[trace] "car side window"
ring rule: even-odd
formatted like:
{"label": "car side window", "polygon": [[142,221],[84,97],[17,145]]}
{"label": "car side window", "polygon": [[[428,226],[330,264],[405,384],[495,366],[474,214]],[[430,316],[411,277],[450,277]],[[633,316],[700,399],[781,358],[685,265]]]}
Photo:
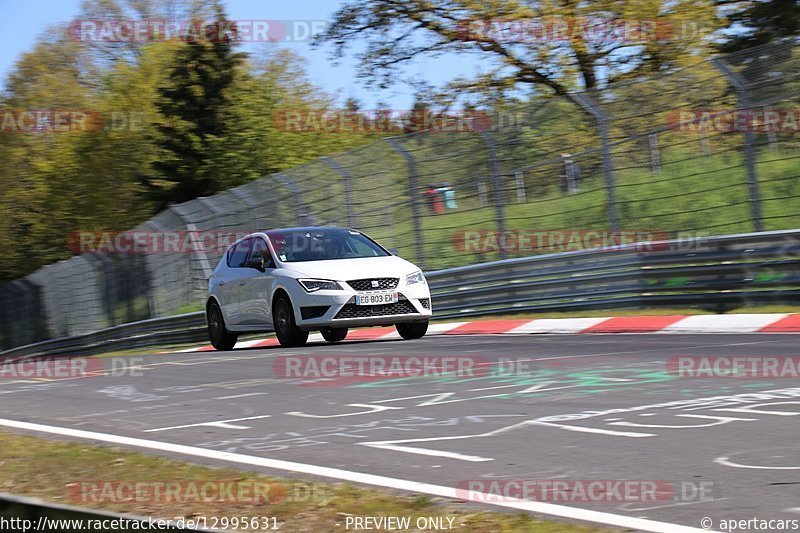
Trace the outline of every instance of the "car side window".
{"label": "car side window", "polygon": [[275,263],[268,248],[267,243],[261,238],[256,237],[254,240],[252,249],[250,259],[259,259],[263,257],[265,268],[275,268]]}
{"label": "car side window", "polygon": [[365,243],[359,240],[354,240],[350,242],[355,249],[359,257],[363,257],[378,256],[378,254],[375,250],[371,248]]}
{"label": "car side window", "polygon": [[236,268],[244,267],[251,244],[254,239],[248,238],[235,245],[228,253],[228,259],[227,263],[229,267]]}

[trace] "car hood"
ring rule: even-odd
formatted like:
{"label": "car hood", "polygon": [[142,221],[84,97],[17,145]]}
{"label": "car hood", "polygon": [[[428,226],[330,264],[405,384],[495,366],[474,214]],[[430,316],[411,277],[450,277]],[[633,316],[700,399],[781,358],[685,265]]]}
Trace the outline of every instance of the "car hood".
{"label": "car hood", "polygon": [[283,263],[284,268],[303,277],[343,281],[379,277],[392,277],[401,278],[420,269],[412,263],[396,256],[361,258],[300,262],[291,262]]}

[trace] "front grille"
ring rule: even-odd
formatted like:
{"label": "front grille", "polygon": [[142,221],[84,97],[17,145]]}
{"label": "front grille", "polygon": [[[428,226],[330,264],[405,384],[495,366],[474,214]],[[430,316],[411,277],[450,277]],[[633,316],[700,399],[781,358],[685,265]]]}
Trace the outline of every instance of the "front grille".
{"label": "front grille", "polygon": [[301,316],[303,320],[318,318],[324,315],[330,308],[330,306],[309,306],[305,307],[301,307]]}
{"label": "front grille", "polygon": [[396,303],[391,304],[368,306],[360,306],[353,304],[346,304],[336,315],[333,319],[340,319],[361,318],[392,315],[407,314],[413,314],[417,312],[411,303],[405,299]]}
{"label": "front grille", "polygon": [[419,300],[421,305],[424,309],[430,309],[430,299],[426,298],[423,298]]}
{"label": "front grille", "polygon": [[[396,288],[399,280],[398,278],[372,278],[368,279],[350,280],[346,282],[354,289],[358,291],[383,290]],[[378,287],[374,287],[372,284],[373,280],[378,282]]]}

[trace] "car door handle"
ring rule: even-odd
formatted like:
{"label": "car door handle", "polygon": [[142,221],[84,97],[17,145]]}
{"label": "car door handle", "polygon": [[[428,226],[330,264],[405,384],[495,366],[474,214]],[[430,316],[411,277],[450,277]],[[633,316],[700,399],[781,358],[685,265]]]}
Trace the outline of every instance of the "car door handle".
{"label": "car door handle", "polygon": [[225,284],[225,282],[223,281],[221,281],[217,284],[220,286],[224,286]]}
{"label": "car door handle", "polygon": [[247,283],[245,281],[241,281],[240,283],[239,281],[239,286],[243,286]]}

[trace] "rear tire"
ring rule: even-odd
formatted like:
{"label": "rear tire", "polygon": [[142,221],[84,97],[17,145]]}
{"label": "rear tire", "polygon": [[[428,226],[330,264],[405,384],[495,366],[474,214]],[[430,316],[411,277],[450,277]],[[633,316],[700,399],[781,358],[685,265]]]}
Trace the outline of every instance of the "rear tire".
{"label": "rear tire", "polygon": [[428,320],[423,322],[416,322],[395,324],[395,326],[398,332],[403,339],[409,340],[422,338],[426,334],[428,327]]}
{"label": "rear tire", "polygon": [[348,333],[348,328],[323,328],[320,332],[324,339],[328,342],[334,343],[335,342],[339,342],[345,339]]}
{"label": "rear tire", "polygon": [[210,303],[207,312],[207,322],[209,333],[209,338],[212,345],[216,350],[224,351],[228,351],[233,349],[238,339],[238,335],[227,330],[221,310],[218,304],[215,302]]}
{"label": "rear tire", "polygon": [[288,347],[296,347],[305,345],[307,341],[309,333],[301,330],[297,327],[291,303],[286,296],[280,296],[273,305],[273,311],[274,323],[276,335],[281,346]]}

